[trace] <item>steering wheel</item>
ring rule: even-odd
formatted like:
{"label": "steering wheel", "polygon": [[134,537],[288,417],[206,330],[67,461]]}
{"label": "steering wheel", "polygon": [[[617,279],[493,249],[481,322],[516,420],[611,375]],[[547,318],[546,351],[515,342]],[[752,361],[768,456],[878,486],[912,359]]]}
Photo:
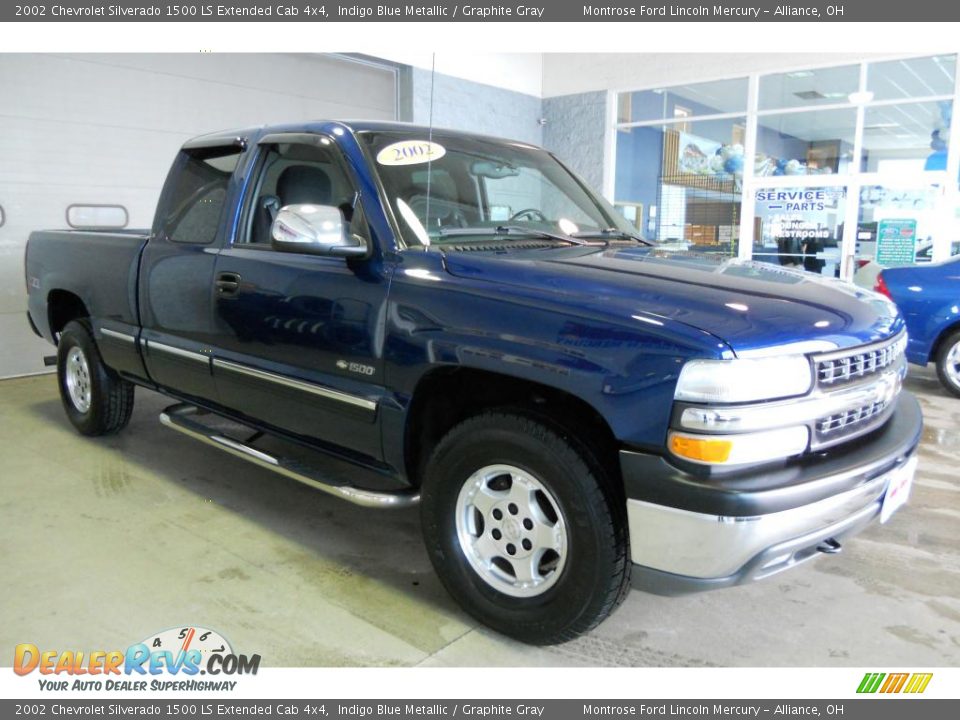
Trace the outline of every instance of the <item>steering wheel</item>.
{"label": "steering wheel", "polygon": [[521,210],[511,216],[508,221],[509,222],[517,221],[524,217],[528,217],[530,219],[542,222],[549,222],[547,218],[542,211],[537,208],[528,208]]}

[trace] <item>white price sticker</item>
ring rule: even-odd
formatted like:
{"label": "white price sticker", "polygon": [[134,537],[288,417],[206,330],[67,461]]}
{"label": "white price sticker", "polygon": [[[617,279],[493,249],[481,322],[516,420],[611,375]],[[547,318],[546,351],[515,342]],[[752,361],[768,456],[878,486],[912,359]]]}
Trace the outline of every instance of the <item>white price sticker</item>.
{"label": "white price sticker", "polygon": [[421,164],[437,160],[445,155],[446,149],[440,144],[424,140],[406,140],[391,144],[379,151],[376,157],[378,164],[386,166],[397,166]]}

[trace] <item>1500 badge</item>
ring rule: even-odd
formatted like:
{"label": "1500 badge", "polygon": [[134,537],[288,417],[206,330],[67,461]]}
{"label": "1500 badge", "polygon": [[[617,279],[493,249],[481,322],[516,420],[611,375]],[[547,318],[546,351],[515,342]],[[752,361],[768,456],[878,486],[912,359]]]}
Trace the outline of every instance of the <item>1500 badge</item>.
{"label": "1500 badge", "polygon": [[351,362],[341,359],[335,363],[338,369],[360,374],[368,376],[372,376],[375,372],[375,367],[355,362]]}

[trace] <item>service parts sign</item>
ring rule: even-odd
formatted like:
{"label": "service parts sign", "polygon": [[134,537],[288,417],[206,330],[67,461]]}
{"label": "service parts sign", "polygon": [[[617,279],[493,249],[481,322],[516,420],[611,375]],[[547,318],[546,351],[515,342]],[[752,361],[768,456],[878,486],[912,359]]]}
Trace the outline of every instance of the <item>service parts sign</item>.
{"label": "service parts sign", "polygon": [[764,227],[764,237],[774,238],[783,237],[798,237],[804,239],[824,239],[831,236],[831,229],[843,220],[842,214],[847,188],[839,187],[822,187],[820,188],[769,188],[761,189],[756,192],[756,215],[762,219]]}

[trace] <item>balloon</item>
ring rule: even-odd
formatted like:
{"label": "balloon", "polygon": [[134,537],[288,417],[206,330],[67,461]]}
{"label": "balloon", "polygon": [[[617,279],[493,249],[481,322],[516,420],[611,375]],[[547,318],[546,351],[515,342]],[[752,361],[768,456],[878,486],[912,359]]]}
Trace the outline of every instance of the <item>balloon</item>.
{"label": "balloon", "polygon": [[941,150],[930,154],[925,162],[924,169],[926,171],[930,171],[947,170],[947,151]]}
{"label": "balloon", "polygon": [[724,164],[724,170],[729,173],[734,174],[742,174],[744,164],[742,155],[739,156],[732,156],[727,159]]}

